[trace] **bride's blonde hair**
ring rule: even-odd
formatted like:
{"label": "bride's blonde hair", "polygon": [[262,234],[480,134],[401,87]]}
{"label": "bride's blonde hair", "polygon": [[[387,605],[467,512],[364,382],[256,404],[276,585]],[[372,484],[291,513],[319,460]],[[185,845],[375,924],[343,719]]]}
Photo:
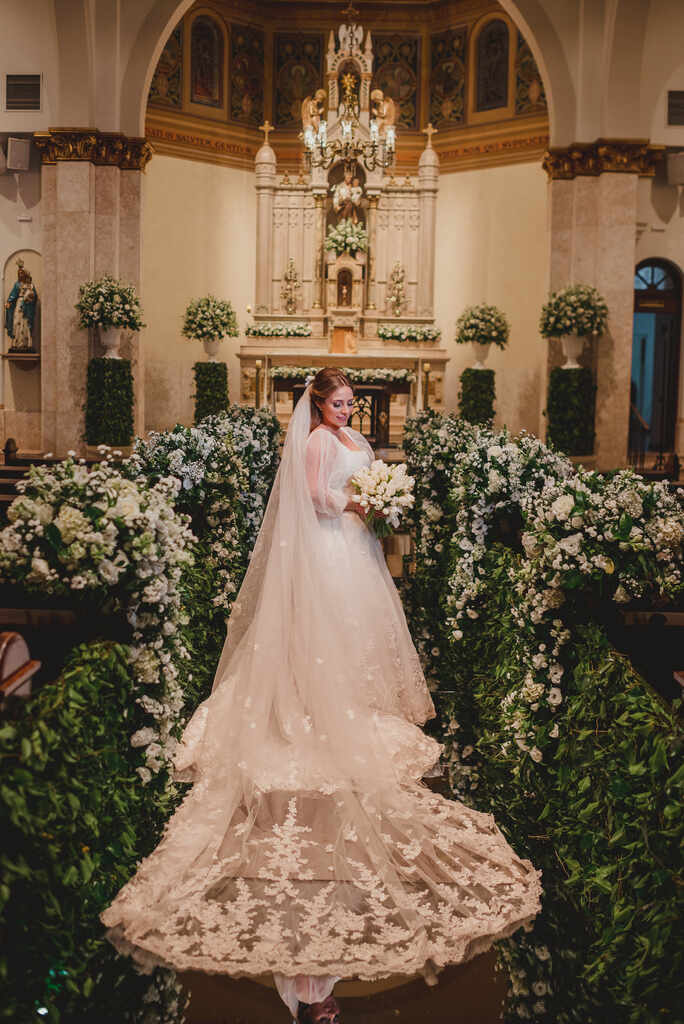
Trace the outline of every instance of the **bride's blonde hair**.
{"label": "bride's blonde hair", "polygon": [[311,431],[323,421],[319,406],[339,387],[344,386],[351,387],[351,382],[343,371],[335,367],[325,367],[318,371],[310,385],[311,423]]}

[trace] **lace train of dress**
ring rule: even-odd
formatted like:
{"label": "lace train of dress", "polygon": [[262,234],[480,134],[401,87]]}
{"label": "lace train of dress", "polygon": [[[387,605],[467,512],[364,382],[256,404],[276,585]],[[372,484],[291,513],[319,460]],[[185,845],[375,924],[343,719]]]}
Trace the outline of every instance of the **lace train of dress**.
{"label": "lace train of dress", "polygon": [[[374,980],[393,974],[412,974],[468,959],[531,920],[539,912],[539,872],[515,854],[490,816],[432,793],[420,780],[440,755],[440,746],[417,727],[435,714],[397,592],[384,560],[381,545],[354,513],[345,511],[348,478],[373,455],[360,433],[346,431],[357,452],[320,427],[307,446],[307,471],[314,516],[285,534],[277,517],[268,527],[269,540],[255,551],[258,594],[244,585],[236,603],[244,602],[246,621],[231,625],[212,693],[188,723],[176,762],[178,778],[195,782],[167,826],[161,842],[102,915],[109,940],[147,971],[157,964],[236,976],[276,975],[289,980],[305,975]],[[279,484],[282,519],[284,479]]]}

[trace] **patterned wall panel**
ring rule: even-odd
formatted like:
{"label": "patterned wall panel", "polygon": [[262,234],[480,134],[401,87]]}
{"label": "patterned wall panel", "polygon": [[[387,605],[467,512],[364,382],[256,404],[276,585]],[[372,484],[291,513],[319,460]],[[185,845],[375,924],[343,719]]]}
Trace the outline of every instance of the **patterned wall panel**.
{"label": "patterned wall panel", "polygon": [[241,123],[258,126],[264,121],[264,31],[237,24],[230,24],[230,53],[229,76],[230,100],[229,115],[231,120]]}
{"label": "patterned wall panel", "polygon": [[373,88],[380,88],[395,101],[399,109],[397,120],[398,125],[408,128],[417,128],[419,111],[420,55],[420,38],[416,36],[373,34],[374,65]]}
{"label": "patterned wall panel", "polygon": [[223,33],[219,24],[213,17],[202,15],[194,19],[191,30],[190,59],[190,102],[217,108],[223,107],[224,56]]}
{"label": "patterned wall panel", "polygon": [[159,106],[180,108],[182,101],[182,86],[183,26],[181,21],[173,31],[167,42],[161,55],[151,83],[148,99],[149,103]]}
{"label": "patterned wall panel", "polygon": [[323,86],[323,34],[304,34],[274,33],[274,121],[277,127],[294,128],[301,128],[301,105],[304,98]]}
{"label": "patterned wall panel", "polygon": [[504,20],[497,19],[487,22],[477,38],[476,55],[476,111],[486,111],[506,107],[508,103],[508,85],[510,41],[508,26]]}
{"label": "patterned wall panel", "polygon": [[515,108],[516,114],[547,113],[547,104],[542,79],[531,51],[523,37],[518,31],[517,38],[516,63],[516,85]]}
{"label": "patterned wall panel", "polygon": [[451,29],[431,36],[430,55],[430,95],[429,118],[433,125],[445,128],[463,124],[465,120],[466,47],[467,31],[466,26],[456,29]]}

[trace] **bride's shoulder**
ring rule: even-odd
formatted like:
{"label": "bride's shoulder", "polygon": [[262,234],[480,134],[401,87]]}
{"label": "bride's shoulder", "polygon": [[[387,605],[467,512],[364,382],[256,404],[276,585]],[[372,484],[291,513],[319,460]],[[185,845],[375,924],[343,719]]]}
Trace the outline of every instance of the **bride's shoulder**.
{"label": "bride's shoulder", "polygon": [[310,433],[307,439],[307,445],[312,444],[316,446],[321,446],[327,443],[328,440],[334,440],[331,433],[324,425],[317,425]]}

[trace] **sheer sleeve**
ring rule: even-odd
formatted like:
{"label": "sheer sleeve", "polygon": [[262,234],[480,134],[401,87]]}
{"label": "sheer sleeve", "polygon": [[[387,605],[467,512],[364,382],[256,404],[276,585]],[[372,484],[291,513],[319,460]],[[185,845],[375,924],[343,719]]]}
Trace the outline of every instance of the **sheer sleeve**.
{"label": "sheer sleeve", "polygon": [[330,481],[336,459],[335,444],[339,443],[325,430],[315,429],[309,436],[306,447],[306,477],[315,509],[320,514],[331,516],[340,516],[348,503],[349,497],[343,489],[332,487]]}

